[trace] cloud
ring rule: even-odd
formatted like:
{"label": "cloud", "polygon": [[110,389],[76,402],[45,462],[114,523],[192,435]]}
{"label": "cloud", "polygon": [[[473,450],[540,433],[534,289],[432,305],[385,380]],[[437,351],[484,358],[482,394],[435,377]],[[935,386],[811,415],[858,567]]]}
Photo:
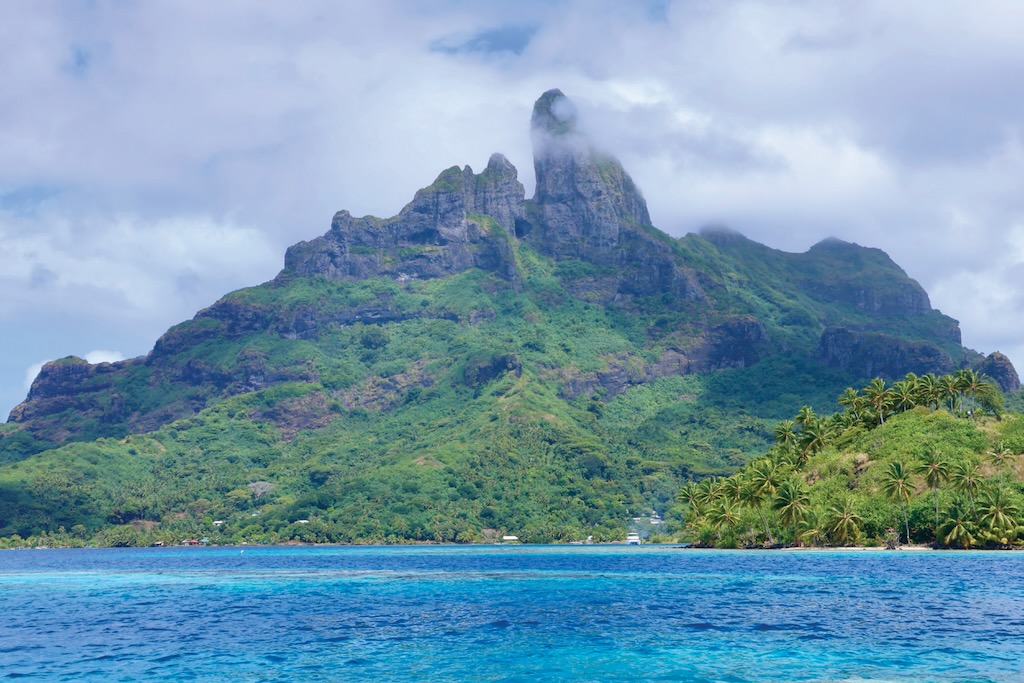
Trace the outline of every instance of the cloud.
{"label": "cloud", "polygon": [[30,365],[25,371],[23,385],[23,389],[27,392],[31,387],[34,380],[38,375],[43,366],[47,361],[40,361]]}
{"label": "cloud", "polygon": [[152,221],[129,215],[73,217],[59,215],[47,216],[47,230],[29,234],[22,221],[0,219],[0,234],[8,267],[0,276],[0,287],[7,291],[20,291],[23,296],[0,299],[0,316],[9,318],[41,305],[56,311],[91,309],[127,323],[172,311],[182,315],[207,302],[209,287],[235,288],[267,279],[278,271],[283,257],[259,230],[228,221],[220,222],[206,216],[181,216]]}
{"label": "cloud", "polygon": [[111,363],[123,360],[125,359],[124,355],[118,351],[100,350],[93,350],[88,352],[84,356],[85,360],[92,364],[107,363]]}

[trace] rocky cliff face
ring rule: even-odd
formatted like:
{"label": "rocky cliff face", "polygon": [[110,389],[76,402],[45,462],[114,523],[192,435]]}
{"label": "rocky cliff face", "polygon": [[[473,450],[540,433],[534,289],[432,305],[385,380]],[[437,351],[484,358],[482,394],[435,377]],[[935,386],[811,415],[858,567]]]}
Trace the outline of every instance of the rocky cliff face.
{"label": "rocky cliff face", "polygon": [[65,358],[45,364],[33,382],[26,400],[12,411],[10,420],[16,422],[41,419],[68,411],[87,412],[108,408],[112,402],[118,404],[117,397],[107,393],[113,386],[113,377],[122,364],[101,363],[93,365],[80,358],[70,356]]}
{"label": "rocky cliff face", "polygon": [[531,122],[535,172],[537,183],[530,221],[521,223],[518,235],[525,238],[539,250],[559,260],[577,259],[622,269],[620,293],[639,295],[670,293],[683,298],[699,300],[705,296],[695,274],[683,265],[673,253],[671,241],[652,227],[646,203],[632,179],[616,159],[593,148],[591,142],[578,131],[575,108],[562,92],[556,89],[544,93],[535,104]]}
{"label": "rocky cliff face", "polygon": [[518,283],[518,273],[508,240],[525,213],[525,192],[514,167],[501,155],[495,153],[484,171],[477,176],[469,166],[462,169],[454,167],[443,172],[432,185],[419,191],[411,203],[392,219],[384,220],[373,217],[354,218],[347,210],[337,213],[328,234],[308,242],[301,242],[288,249],[285,258],[285,275],[305,277],[317,275],[333,279],[356,280],[382,276],[401,280],[445,277],[474,267],[495,272],[510,282]]}
{"label": "rocky cliff face", "polygon": [[948,373],[958,367],[951,357],[936,345],[928,342],[907,340],[880,333],[856,331],[842,328],[831,328],[822,334],[816,356],[827,365],[865,377],[881,377],[887,379],[899,379],[909,372],[919,374],[934,373],[939,375]]}
{"label": "rocky cliff face", "polygon": [[536,242],[558,259],[578,259],[617,263],[621,260],[618,248],[625,233],[652,224],[646,204],[637,187],[618,161],[593,149],[590,142],[577,129],[576,113],[572,104],[558,89],[544,94],[535,104],[531,124],[537,185],[535,197],[539,226]]}
{"label": "rocky cliff face", "polygon": [[1009,359],[1003,354],[999,352],[993,352],[982,361],[974,366],[976,371],[992,378],[1004,392],[1013,392],[1022,389],[1018,374]]}
{"label": "rocky cliff face", "polygon": [[579,260],[618,269],[613,295],[647,295],[667,293],[695,301],[705,297],[697,275],[680,261],[670,238],[653,228],[646,204],[638,188],[616,159],[595,149],[577,129],[573,105],[559,90],[546,92],[535,105],[532,121],[537,189],[534,199],[527,201],[515,168],[502,155],[494,154],[484,172],[476,176],[469,167],[446,169],[431,186],[421,190],[396,218],[354,217],[346,211],[338,212],[327,235],[288,248],[283,276],[322,276],[334,279],[363,279],[381,276],[401,280],[445,277],[474,267],[492,271],[516,285],[520,281],[509,239],[520,239],[557,260]]}

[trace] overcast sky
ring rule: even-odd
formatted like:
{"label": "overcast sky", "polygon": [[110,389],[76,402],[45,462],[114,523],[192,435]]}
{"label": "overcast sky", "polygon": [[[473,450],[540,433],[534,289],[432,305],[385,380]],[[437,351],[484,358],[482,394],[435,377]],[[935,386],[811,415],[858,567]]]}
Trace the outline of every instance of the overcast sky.
{"label": "overcast sky", "polygon": [[443,169],[456,164],[482,170],[491,152],[502,152],[516,165],[531,196],[533,176],[528,125],[532,103],[545,90],[557,86],[576,102],[583,124],[601,145],[619,157],[644,192],[655,225],[675,236],[723,223],[769,246],[799,252],[829,235],[883,249],[929,291],[933,305],[960,321],[965,344],[986,353],[999,349],[1024,366],[1024,41],[1024,2],[916,2],[566,1],[515,1],[217,2],[8,0],[0,30],[0,420],[21,400],[40,362],[73,354],[97,361],[144,355],[163,331],[235,288],[264,282],[278,273],[287,245],[325,233],[335,210],[391,217]]}

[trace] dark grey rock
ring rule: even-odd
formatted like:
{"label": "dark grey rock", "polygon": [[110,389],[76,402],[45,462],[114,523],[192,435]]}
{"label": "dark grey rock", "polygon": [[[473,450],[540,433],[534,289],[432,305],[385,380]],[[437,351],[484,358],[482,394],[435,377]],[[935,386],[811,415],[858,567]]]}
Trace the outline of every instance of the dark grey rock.
{"label": "dark grey rock", "polygon": [[925,341],[911,341],[880,333],[855,331],[843,328],[828,328],[822,333],[817,350],[817,358],[828,366],[851,372],[862,377],[881,377],[887,379],[899,379],[909,372],[920,374],[933,373],[941,375],[952,371],[957,367],[951,357],[935,344]]}
{"label": "dark grey rock", "polygon": [[989,377],[1005,392],[1014,392],[1020,390],[1021,386],[1019,377],[1009,358],[1000,352],[993,352],[973,368],[977,371]]}
{"label": "dark grey rock", "polygon": [[354,218],[347,210],[336,213],[330,231],[324,236],[292,246],[286,253],[284,276],[322,276],[334,279],[355,280],[381,276],[400,280],[444,277],[476,267],[489,270],[518,286],[519,280],[513,250],[509,241],[525,215],[525,190],[517,178],[517,171],[502,155],[494,154],[482,174],[475,175],[470,167],[447,169],[428,187],[417,192],[413,200],[396,217],[386,220],[370,217]]}
{"label": "dark grey rock", "polygon": [[535,103],[531,123],[537,185],[529,230],[517,232],[541,251],[559,260],[576,259],[623,269],[620,287],[621,293],[641,296],[670,291],[689,300],[704,297],[695,277],[674,258],[671,238],[653,228],[645,201],[632,179],[615,158],[593,148],[590,142],[577,128],[575,107],[558,89],[545,92]]}

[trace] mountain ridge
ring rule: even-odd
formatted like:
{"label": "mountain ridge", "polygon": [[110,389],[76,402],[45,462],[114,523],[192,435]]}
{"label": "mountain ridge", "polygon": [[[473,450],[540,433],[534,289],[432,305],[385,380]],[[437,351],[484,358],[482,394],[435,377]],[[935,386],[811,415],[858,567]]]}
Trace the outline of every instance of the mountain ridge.
{"label": "mountain ridge", "polygon": [[[560,90],[542,94],[531,117],[538,190],[528,199],[515,167],[498,153],[479,174],[467,166],[445,169],[391,219],[337,212],[327,233],[289,247],[281,273],[267,283],[232,292],[160,336],[147,356],[95,366],[73,356],[46,364],[0,434],[0,485],[9,477],[16,494],[40,462],[77,462],[95,438],[128,473],[162,449],[184,462],[203,462],[218,484],[194,483],[205,510],[227,515],[250,509],[237,492],[251,483],[276,477],[280,495],[270,507],[278,524],[298,515],[368,515],[351,496],[402,476],[435,493],[390,501],[414,538],[430,533],[424,515],[444,497],[445,519],[471,535],[490,525],[535,526],[557,517],[573,528],[588,524],[610,525],[628,508],[664,509],[681,480],[733,471],[771,443],[770,423],[791,413],[793,401],[826,407],[844,387],[872,379],[984,366],[1006,391],[1020,388],[1015,369],[1001,353],[985,358],[961,345],[958,322],[931,308],[927,293],[882,251],[830,238],[797,255],[779,251],[723,229],[674,238],[653,227],[643,196],[619,162],[594,148],[575,126],[575,110]],[[137,517],[193,514],[157,495]],[[245,447],[260,456],[231,455],[232,431],[253,435]],[[91,525],[135,518],[126,511],[90,512]],[[141,486],[161,471],[155,460],[125,480]],[[534,482],[526,492],[511,491],[505,476]],[[475,490],[447,499],[468,480]],[[579,501],[558,513],[563,495]],[[526,502],[542,490],[545,503]],[[114,505],[104,497],[95,510]]]}
{"label": "mountain ridge", "polygon": [[[692,302],[706,301],[705,287],[720,288],[722,281],[692,267],[696,250],[679,248],[688,241],[707,240],[721,253],[754,252],[746,264],[748,280],[757,275],[757,260],[786,275],[792,286],[814,298],[844,305],[852,312],[887,318],[929,319],[930,330],[913,332],[924,339],[906,340],[853,317],[835,325],[828,319],[812,354],[827,365],[860,374],[896,378],[908,371],[941,373],[984,361],[979,355],[961,348],[958,323],[932,309],[927,293],[882,251],[827,237],[801,254],[789,254],[757,243],[730,229],[713,229],[675,239],[653,227],[642,196],[619,162],[598,151],[576,130],[575,109],[560,90],[550,90],[537,100],[531,121],[538,183],[534,198],[527,199],[516,169],[503,155],[493,154],[479,175],[468,166],[446,169],[393,218],[360,217],[339,210],[325,235],[288,247],[284,268],[273,282],[312,277],[356,281],[384,277],[400,282],[449,276],[475,268],[491,272],[518,288],[520,278],[511,241],[520,240],[560,262],[580,261],[618,272],[594,272],[571,283],[577,294],[595,303],[620,304],[622,298],[667,295]],[[68,359],[43,367],[24,402],[13,410],[8,421],[22,423],[42,414],[60,412],[61,387],[83,379],[86,394],[110,389],[103,376],[142,363],[151,367],[186,343],[177,325],[160,338],[148,356],[85,370],[81,362]],[[757,347],[768,337],[758,316],[743,312],[740,318],[703,329],[717,351],[698,348],[696,357],[718,356],[720,360],[686,365],[699,371],[736,362],[757,362]],[[222,299],[193,320],[224,320],[228,334],[261,329],[271,324],[264,309],[234,305]],[[412,312],[397,312],[385,305],[358,308],[331,321],[336,324],[382,324],[410,318]],[[313,309],[299,307],[290,319],[274,321],[283,338],[308,339],[315,336],[318,323]],[[235,387],[229,394],[245,388],[258,389],[262,383],[217,376],[195,361],[180,374],[181,379]],[[1004,390],[1016,391],[1015,372],[1008,361],[989,364]],[[144,430],[185,414],[179,410],[134,421],[130,431]],[[196,324],[187,335],[192,343],[214,334],[213,325]],[[123,403],[115,396],[100,419],[113,422]],[[261,376],[258,358],[239,363],[254,380]],[[298,379],[302,373],[285,372],[277,380]],[[54,401],[59,405],[45,408],[39,402]],[[802,315],[798,307],[789,318]]]}

